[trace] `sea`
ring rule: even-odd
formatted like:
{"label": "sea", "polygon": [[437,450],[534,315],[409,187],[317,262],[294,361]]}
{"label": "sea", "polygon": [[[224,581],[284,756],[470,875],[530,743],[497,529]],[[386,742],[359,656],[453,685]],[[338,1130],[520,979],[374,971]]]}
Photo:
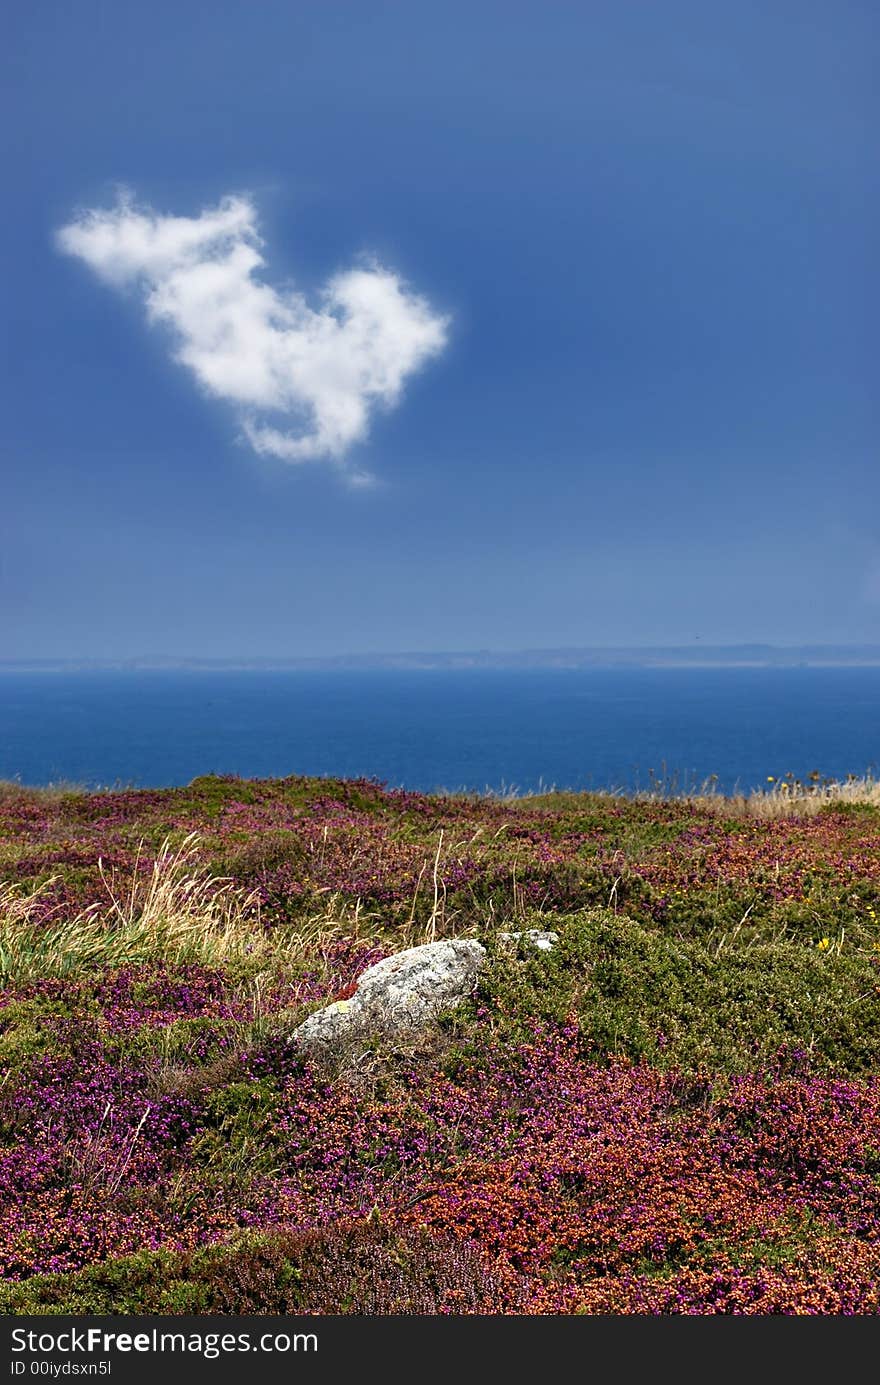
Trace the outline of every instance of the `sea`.
{"label": "sea", "polygon": [[395,787],[431,792],[528,793],[553,789],[687,792],[710,780],[723,793],[767,787],[770,777],[819,775],[830,780],[876,773],[880,757],[880,667],[656,668],[501,670],[163,671],[3,673],[0,677],[0,778],[28,785],[67,784],[95,788],[174,786],[207,774],[265,777],[297,775],[368,778]]}

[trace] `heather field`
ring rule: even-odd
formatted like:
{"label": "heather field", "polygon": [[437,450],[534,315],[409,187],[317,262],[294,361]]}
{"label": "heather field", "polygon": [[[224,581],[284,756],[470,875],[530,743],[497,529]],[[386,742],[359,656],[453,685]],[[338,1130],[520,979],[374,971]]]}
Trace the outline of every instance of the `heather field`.
{"label": "heather field", "polygon": [[[874,1314],[880,1311],[880,798],[874,785],[775,785],[751,800],[556,794],[524,798],[425,796],[362,781],[204,777],[183,789],[100,792],[0,787],[0,1309],[4,1313]],[[311,1011],[346,993],[364,967],[401,948],[449,936],[479,937],[493,958],[470,1001],[415,1038],[317,1064],[287,1042],[291,1030]],[[500,931],[551,928],[560,940],[552,953],[502,946]]]}

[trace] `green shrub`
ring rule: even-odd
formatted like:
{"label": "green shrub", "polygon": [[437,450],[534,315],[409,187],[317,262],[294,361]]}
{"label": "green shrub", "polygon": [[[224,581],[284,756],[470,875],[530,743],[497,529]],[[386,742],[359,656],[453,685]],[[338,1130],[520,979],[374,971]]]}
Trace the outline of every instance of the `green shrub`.
{"label": "green shrub", "polygon": [[232,1242],[183,1253],[146,1252],[63,1275],[41,1275],[21,1283],[0,1285],[0,1314],[188,1314],[204,1313],[268,1315],[309,1314],[373,1315],[496,1312],[515,1307],[523,1300],[523,1289],[516,1277],[497,1271],[475,1247],[450,1235],[429,1234],[427,1230],[386,1226],[375,1217],[308,1231],[277,1230],[266,1234],[242,1236]]}
{"label": "green shrub", "polygon": [[561,918],[541,918],[541,924],[560,933],[560,944],[547,954],[523,946],[516,960],[500,953],[497,966],[484,973],[478,1000],[492,1008],[503,1029],[521,1037],[529,1017],[562,1023],[576,1015],[586,1048],[604,1055],[620,1054],[664,1066],[742,1072],[792,1046],[810,1050],[822,1068],[852,1073],[876,1070],[880,1055],[880,980],[875,959],[865,952],[831,946],[824,951],[803,940],[709,942],[643,926],[624,915],[596,909]]}

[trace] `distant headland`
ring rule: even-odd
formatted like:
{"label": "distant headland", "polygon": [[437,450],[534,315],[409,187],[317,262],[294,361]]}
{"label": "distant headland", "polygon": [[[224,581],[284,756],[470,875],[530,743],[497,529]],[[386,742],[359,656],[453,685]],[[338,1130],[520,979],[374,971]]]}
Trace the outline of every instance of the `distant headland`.
{"label": "distant headland", "polygon": [[579,670],[609,668],[734,668],[850,667],[880,667],[880,644],[825,645],[821,644],[785,646],[759,643],[722,645],[704,645],[698,641],[686,646],[606,646],[529,649],[513,651],[421,651],[313,656],[213,657],[185,657],[169,655],[147,655],[115,659],[87,658],[0,658],[0,673],[146,672],[150,671],[233,672],[278,672],[496,670]]}

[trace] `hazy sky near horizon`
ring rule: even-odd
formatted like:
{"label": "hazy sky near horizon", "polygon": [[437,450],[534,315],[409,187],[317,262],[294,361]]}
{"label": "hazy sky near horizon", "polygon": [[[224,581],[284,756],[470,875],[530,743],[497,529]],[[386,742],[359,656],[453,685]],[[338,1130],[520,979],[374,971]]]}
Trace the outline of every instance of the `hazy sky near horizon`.
{"label": "hazy sky near horizon", "polygon": [[0,626],[5,657],[246,656],[589,645],[851,642],[880,640],[880,487],[876,376],[880,13],[855,0],[586,0],[577,4],[484,0],[366,4],[328,0],[157,0],[14,1],[6,12],[0,135],[7,203],[2,229],[4,411],[0,425]]}

